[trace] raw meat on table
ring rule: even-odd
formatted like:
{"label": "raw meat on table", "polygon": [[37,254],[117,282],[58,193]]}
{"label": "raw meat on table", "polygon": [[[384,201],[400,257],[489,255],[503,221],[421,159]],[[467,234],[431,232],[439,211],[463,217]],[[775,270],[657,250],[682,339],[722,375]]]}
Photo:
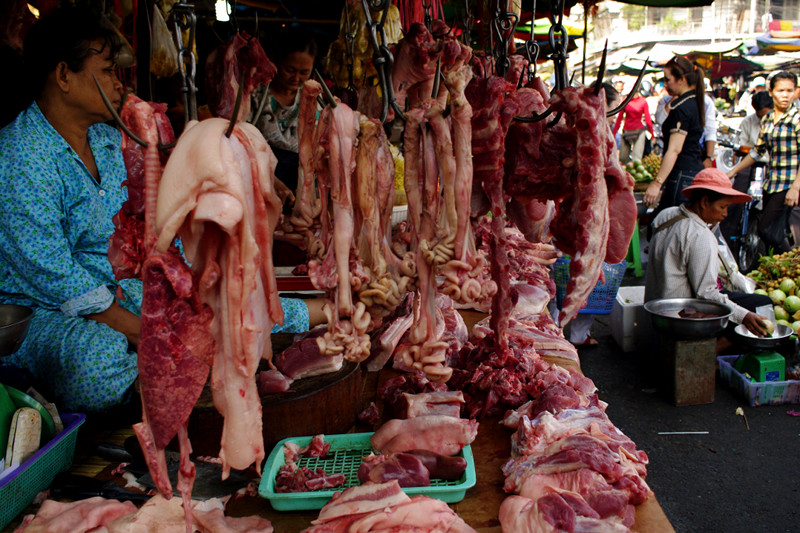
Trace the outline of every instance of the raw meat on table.
{"label": "raw meat on table", "polygon": [[425,449],[442,455],[451,456],[457,454],[466,445],[471,443],[477,435],[478,425],[477,421],[438,415],[422,416],[409,419],[393,419],[388,421],[375,432],[370,439],[373,448],[385,454],[408,451],[418,449]]}

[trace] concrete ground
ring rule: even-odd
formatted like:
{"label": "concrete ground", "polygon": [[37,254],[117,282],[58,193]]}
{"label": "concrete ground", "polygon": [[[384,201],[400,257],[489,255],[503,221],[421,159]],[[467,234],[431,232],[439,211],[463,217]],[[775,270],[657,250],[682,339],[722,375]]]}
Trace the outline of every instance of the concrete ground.
{"label": "concrete ground", "polygon": [[[656,356],[650,352],[624,353],[612,338],[609,315],[597,315],[590,331],[599,344],[580,348],[579,353],[584,374],[595,381],[601,399],[609,404],[607,411],[613,423],[637,443],[638,448],[647,452],[650,459],[647,480],[675,529],[679,533],[709,533],[800,532],[800,416],[791,416],[787,411],[800,412],[800,405],[761,406],[751,407],[732,390],[728,390],[717,373],[714,402],[709,404],[677,407],[665,399],[657,389],[657,377],[652,367]],[[622,285],[644,285],[644,278],[634,278],[630,269]],[[659,432],[707,432],[707,434],[660,435]],[[746,418],[735,414],[737,407],[742,407]]]}

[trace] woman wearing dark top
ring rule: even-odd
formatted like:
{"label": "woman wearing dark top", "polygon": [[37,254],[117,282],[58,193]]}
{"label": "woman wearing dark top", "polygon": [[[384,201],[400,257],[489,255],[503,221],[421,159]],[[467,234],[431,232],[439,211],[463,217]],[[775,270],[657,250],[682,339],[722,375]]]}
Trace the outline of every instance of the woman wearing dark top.
{"label": "woman wearing dark top", "polygon": [[[703,154],[700,144],[700,139],[703,133],[704,115],[704,92],[703,71],[683,56],[675,56],[665,66],[664,72],[666,90],[674,97],[667,105],[668,116],[661,127],[667,140],[667,145],[659,171],[646,191],[644,198],[645,205],[654,206],[658,203],[651,220],[661,211],[684,202],[681,192],[685,187],[691,185],[695,175],[703,168]],[[663,193],[659,202],[657,197],[663,185]]]}

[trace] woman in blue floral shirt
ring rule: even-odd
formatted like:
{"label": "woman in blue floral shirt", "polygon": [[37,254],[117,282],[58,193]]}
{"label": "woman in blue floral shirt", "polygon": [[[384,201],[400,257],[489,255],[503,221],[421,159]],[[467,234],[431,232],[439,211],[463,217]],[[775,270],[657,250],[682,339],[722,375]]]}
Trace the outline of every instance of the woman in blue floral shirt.
{"label": "woman in blue floral shirt", "polygon": [[[116,107],[121,103],[122,86],[115,73],[116,37],[87,12],[72,8],[53,11],[33,27],[26,38],[24,52],[34,102],[0,133],[0,303],[27,305],[35,310],[27,338],[17,353],[3,360],[3,364],[25,368],[46,387],[63,410],[103,411],[128,399],[137,374],[137,348],[140,326],[141,284],[137,279],[116,282],[107,255],[109,237],[114,232],[112,217],[128,197],[122,183],[126,178],[119,131],[103,123],[112,119],[95,86],[94,74]],[[309,328],[309,310],[301,301],[284,302],[287,313],[284,331],[300,331]]]}

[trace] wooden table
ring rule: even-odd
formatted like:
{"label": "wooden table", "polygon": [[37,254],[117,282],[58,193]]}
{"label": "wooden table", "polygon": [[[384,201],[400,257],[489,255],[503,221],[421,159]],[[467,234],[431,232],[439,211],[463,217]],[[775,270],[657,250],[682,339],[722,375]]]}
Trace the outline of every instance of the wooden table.
{"label": "wooden table", "polygon": [[[507,495],[503,490],[504,477],[500,467],[511,457],[510,442],[511,432],[500,423],[501,417],[490,417],[481,420],[476,440],[472,444],[472,450],[475,461],[477,485],[467,491],[463,501],[450,505],[458,515],[479,532],[493,533],[501,531],[498,519],[499,507]],[[297,533],[307,527],[318,515],[318,511],[287,512],[275,511],[266,500],[242,500],[231,502],[229,512],[235,515],[257,514],[270,519],[277,533]],[[632,531],[639,533],[667,533],[675,532],[656,499],[652,497],[636,508],[636,521]],[[365,373],[363,379],[363,400],[365,405],[374,400],[383,413],[382,403],[377,396],[377,385],[398,374],[388,368],[378,373]],[[575,363],[560,360],[551,362],[576,367]],[[362,427],[355,431],[368,431],[371,429]]]}
{"label": "wooden table", "polygon": [[[450,505],[470,526],[483,533],[496,533],[501,531],[498,519],[499,506],[507,495],[503,490],[504,478],[500,467],[510,458],[510,441],[511,431],[500,424],[500,417],[492,417],[481,420],[476,440],[471,444],[475,459],[477,482],[476,486],[468,490],[463,501]],[[270,520],[276,533],[297,533],[308,527],[311,521],[318,517],[318,511],[284,512],[274,510],[267,500],[257,497],[245,497],[228,503],[227,513],[232,516],[244,516],[257,514]],[[633,531],[640,533],[670,533],[674,530],[655,497],[636,507],[636,519]],[[110,470],[116,465],[95,456],[87,455],[86,450],[78,450],[71,471],[76,474],[92,476],[108,479]],[[362,403],[364,408],[374,400],[381,413],[385,412],[382,401],[377,394],[378,385],[387,379],[398,375],[395,371],[386,368],[378,373],[362,372]],[[80,441],[90,443],[109,442],[121,445],[127,437],[133,434],[129,427],[109,429],[85,436]],[[475,312],[461,312],[469,329],[486,315]],[[549,362],[580,370],[580,365],[572,361],[545,357]],[[355,426],[353,432],[372,431],[371,427]],[[19,519],[11,523],[5,531],[13,531],[14,526],[19,523]],[[23,514],[35,512],[36,508],[30,505]]]}

